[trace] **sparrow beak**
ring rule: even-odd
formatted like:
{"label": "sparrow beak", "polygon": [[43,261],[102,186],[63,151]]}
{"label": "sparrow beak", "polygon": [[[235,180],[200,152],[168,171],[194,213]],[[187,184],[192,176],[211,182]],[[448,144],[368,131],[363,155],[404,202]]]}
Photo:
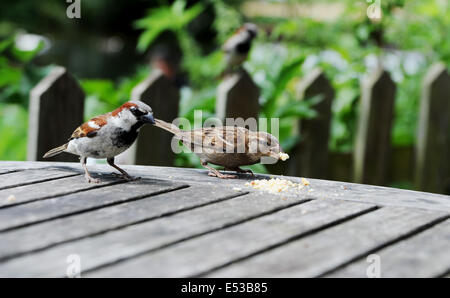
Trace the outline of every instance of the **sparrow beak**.
{"label": "sparrow beak", "polygon": [[271,151],[270,153],[269,151],[269,156],[276,159],[277,161],[280,157],[279,153],[278,153]]}
{"label": "sparrow beak", "polygon": [[152,114],[148,113],[149,114],[146,114],[140,117],[139,120],[145,123],[148,123],[154,125],[155,123],[155,122],[154,118]]}

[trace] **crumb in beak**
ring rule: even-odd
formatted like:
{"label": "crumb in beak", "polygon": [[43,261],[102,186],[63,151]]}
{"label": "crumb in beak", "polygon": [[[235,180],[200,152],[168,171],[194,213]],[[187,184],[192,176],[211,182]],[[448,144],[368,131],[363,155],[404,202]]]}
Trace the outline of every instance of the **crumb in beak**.
{"label": "crumb in beak", "polygon": [[283,161],[287,161],[285,160],[289,159],[289,155],[285,153],[281,152],[279,154],[279,158]]}

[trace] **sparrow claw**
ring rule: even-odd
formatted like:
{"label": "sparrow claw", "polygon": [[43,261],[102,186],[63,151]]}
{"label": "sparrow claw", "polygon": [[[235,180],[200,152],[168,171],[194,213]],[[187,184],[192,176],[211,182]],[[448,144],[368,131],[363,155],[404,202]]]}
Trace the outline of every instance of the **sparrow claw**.
{"label": "sparrow claw", "polygon": [[252,170],[248,169],[239,169],[238,172],[240,173],[244,173],[249,174],[253,177],[255,176]]}
{"label": "sparrow claw", "polygon": [[85,175],[85,178],[88,183],[100,183],[100,179],[98,179],[94,178],[89,175]]}
{"label": "sparrow claw", "polygon": [[223,174],[219,172],[218,173],[210,172],[207,174],[212,177],[217,177],[223,179],[233,179],[238,177],[235,175]]}
{"label": "sparrow claw", "polygon": [[122,178],[128,181],[137,181],[141,179],[141,177],[139,177],[125,176]]}
{"label": "sparrow claw", "polygon": [[123,179],[127,181],[136,181],[141,179],[141,177],[133,177],[129,175],[114,173],[111,174],[115,176],[115,177]]}

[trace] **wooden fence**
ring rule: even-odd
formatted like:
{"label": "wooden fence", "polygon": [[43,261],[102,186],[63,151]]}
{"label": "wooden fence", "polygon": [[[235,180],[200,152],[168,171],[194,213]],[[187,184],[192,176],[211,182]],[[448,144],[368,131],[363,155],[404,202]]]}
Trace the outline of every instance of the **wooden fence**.
{"label": "wooden fence", "polygon": [[[315,69],[300,80],[298,100],[322,94],[322,100],[314,107],[319,114],[316,118],[308,120],[299,120],[297,124],[301,139],[301,143],[290,152],[292,157],[287,163],[279,163],[268,168],[273,172],[292,175],[382,185],[400,181],[413,181],[416,189],[426,191],[450,194],[450,76],[444,65],[439,63],[432,66],[423,81],[419,118],[417,143],[415,147],[392,148],[391,135],[396,87],[388,72],[382,69],[378,69],[363,81],[362,85],[357,132],[353,154],[330,152],[328,148],[334,91],[328,77],[319,69]],[[30,104],[28,148],[28,160],[42,160],[42,156],[45,151],[64,142],[71,133],[82,121],[83,115],[84,93],[77,82],[64,68],[57,67],[33,89],[30,95]],[[259,89],[247,72],[243,71],[224,80],[218,87],[216,106],[216,113],[219,118],[257,117],[259,110]],[[152,72],[148,78],[133,89],[130,99],[141,100],[153,107],[156,117],[170,121],[178,116],[179,91],[161,72]],[[155,127],[145,127],[134,146],[118,159],[121,163],[148,165],[173,165],[174,156],[170,149],[171,135]],[[52,160],[67,161],[75,160],[69,155],[58,155]]]}

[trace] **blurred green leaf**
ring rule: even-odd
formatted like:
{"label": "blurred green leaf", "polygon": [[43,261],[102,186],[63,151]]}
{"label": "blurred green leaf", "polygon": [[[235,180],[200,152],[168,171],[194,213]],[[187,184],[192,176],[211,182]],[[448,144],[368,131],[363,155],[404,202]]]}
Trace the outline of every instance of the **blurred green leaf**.
{"label": "blurred green leaf", "polygon": [[204,7],[201,2],[196,4],[191,7],[186,9],[186,0],[175,0],[170,7],[166,6],[163,6],[149,10],[146,17],[138,20],[134,23],[136,29],[144,29],[144,31],[139,38],[137,48],[139,52],[144,52],[155,39],[164,31],[172,31],[177,34],[183,34],[179,31],[183,31],[188,24],[203,11]]}
{"label": "blurred green leaf", "polygon": [[289,117],[304,118],[308,119],[313,118],[317,116],[317,112],[313,109],[311,107],[311,103],[305,100],[301,100],[303,101],[298,101],[294,102],[284,105],[275,111],[274,116],[276,118],[287,118]]}
{"label": "blurred green leaf", "polygon": [[300,67],[304,61],[305,57],[301,56],[284,65],[278,75],[274,78],[273,83],[274,88],[264,103],[263,108],[264,113],[268,116],[274,114],[275,110],[276,102],[281,94],[285,90],[288,83],[296,76],[300,74],[301,69]]}
{"label": "blurred green leaf", "polygon": [[4,39],[5,40],[0,41],[0,54],[8,48],[12,46],[14,42],[14,36],[11,36]]}
{"label": "blurred green leaf", "polygon": [[21,106],[17,104],[0,104],[0,134],[1,138],[0,147],[0,156],[2,160],[26,160],[27,131],[28,121],[27,111]]}

